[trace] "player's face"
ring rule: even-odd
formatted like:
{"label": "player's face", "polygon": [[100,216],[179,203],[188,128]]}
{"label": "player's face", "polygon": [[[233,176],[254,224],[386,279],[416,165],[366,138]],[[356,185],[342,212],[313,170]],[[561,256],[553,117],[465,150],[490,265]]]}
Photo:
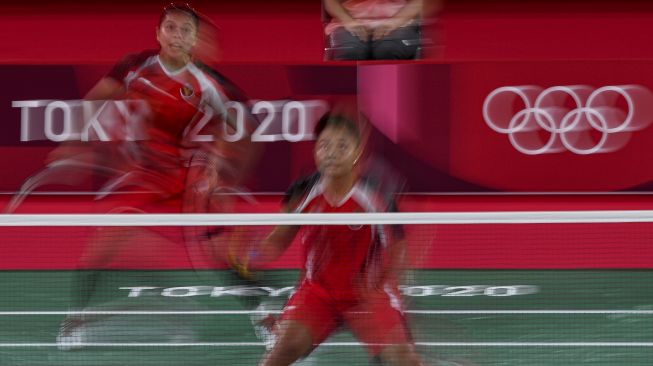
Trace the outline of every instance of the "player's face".
{"label": "player's face", "polygon": [[354,173],[353,169],[360,153],[359,141],[345,128],[341,127],[328,127],[322,131],[318,138],[315,147],[314,155],[316,164],[321,173],[327,177],[339,177]]}
{"label": "player's face", "polygon": [[182,12],[169,12],[165,17],[161,24],[157,29],[157,39],[161,47],[161,52],[167,57],[174,59],[182,59],[188,56],[196,42],[197,34],[197,29],[191,16]]}

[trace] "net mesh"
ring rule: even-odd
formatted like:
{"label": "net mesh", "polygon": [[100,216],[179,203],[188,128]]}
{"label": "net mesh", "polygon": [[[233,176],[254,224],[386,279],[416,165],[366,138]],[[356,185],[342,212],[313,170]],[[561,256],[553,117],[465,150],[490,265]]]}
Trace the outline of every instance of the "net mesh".
{"label": "net mesh", "polygon": [[[647,365],[653,357],[653,296],[650,285],[653,278],[653,213],[646,211],[598,211],[590,212],[521,212],[293,215],[287,214],[221,215],[0,215],[1,259],[0,284],[3,294],[0,304],[0,359],[3,365],[256,365],[275,341],[274,321],[282,315],[287,301],[298,290],[305,256],[301,232],[283,256],[270,263],[253,263],[251,278],[241,278],[229,269],[227,254],[233,251],[240,258],[254,251],[276,225],[311,227],[334,226],[353,230],[363,226],[403,227],[406,245],[404,267],[398,284],[410,341],[427,365],[616,365]],[[379,364],[369,349],[344,321],[340,322],[331,335],[296,365],[362,365]],[[380,322],[371,322],[365,326],[382,329]]]}

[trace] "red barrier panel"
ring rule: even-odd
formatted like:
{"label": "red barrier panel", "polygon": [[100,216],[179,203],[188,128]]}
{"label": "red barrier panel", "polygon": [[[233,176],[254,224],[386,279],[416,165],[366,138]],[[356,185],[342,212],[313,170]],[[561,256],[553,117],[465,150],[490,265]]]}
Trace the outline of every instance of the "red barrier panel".
{"label": "red barrier panel", "polygon": [[[427,30],[426,36],[437,44],[427,51],[446,61],[585,59],[648,59],[653,58],[653,6],[648,2],[629,0],[625,1],[603,0],[594,1],[580,0],[566,1],[457,0],[445,2],[443,10],[437,17],[436,31]],[[154,29],[164,1],[61,1],[33,1],[8,3],[0,16],[0,39],[4,39],[0,64],[83,64],[112,63],[127,53],[155,46]],[[287,0],[279,1],[246,0],[238,2],[224,1],[196,1],[192,4],[220,26],[220,42],[223,62],[320,62],[323,57],[324,39],[321,20],[320,0]]]}

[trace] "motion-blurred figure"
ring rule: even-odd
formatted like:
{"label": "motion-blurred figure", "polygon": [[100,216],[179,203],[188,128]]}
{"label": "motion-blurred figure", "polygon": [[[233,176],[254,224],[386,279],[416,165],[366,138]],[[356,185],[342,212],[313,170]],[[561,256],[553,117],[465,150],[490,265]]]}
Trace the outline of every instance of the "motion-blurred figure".
{"label": "motion-blurred figure", "polygon": [[423,41],[422,31],[423,21],[427,15],[433,12],[440,7],[442,0],[323,0],[324,11],[327,15],[325,30],[329,45],[327,49],[332,53],[326,57],[336,60],[382,60],[387,59],[406,60],[418,58]]}
{"label": "motion-blurred figure", "polygon": [[[156,212],[160,210],[176,212],[203,212],[216,209],[211,196],[215,190],[236,186],[247,171],[246,162],[253,153],[240,143],[228,143],[221,138],[224,124],[232,124],[225,105],[229,95],[240,94],[239,90],[195,56],[195,48],[202,44],[210,44],[211,40],[199,37],[212,33],[201,29],[213,26],[187,4],[170,4],[163,9],[155,34],[161,48],[127,56],[93,87],[85,98],[92,100],[117,100],[125,103],[114,103],[120,114],[107,110],[97,118],[109,119],[112,124],[111,144],[87,147],[71,144],[62,146],[53,155],[54,161],[86,165],[92,169],[101,170],[109,177],[98,198],[104,198],[114,192],[135,188],[148,192],[142,195],[130,195],[128,201],[122,200],[112,209],[113,213]],[[72,285],[72,310],[77,313],[68,317],[63,323],[57,340],[61,349],[73,349],[84,339],[79,327],[86,321],[80,312],[87,307],[101,273],[97,269],[108,268],[124,245],[141,245],[168,241],[183,242],[181,233],[158,233],[156,228],[113,228],[99,228],[85,249]]]}
{"label": "motion-blurred figure", "polygon": [[[304,227],[294,226],[277,226],[257,249],[249,251],[239,262],[238,270],[246,274],[248,267],[273,260],[281,255],[299,233],[304,249],[304,263],[302,277],[295,293],[286,305],[281,318],[274,327],[276,341],[260,364],[265,366],[288,365],[307,355],[342,325],[346,325],[363,342],[367,344],[372,357],[379,358],[388,365],[422,365],[414,350],[403,314],[403,307],[398,288],[398,278],[403,266],[405,252],[403,228],[399,226],[367,225],[313,225]],[[318,172],[299,180],[290,187],[284,199],[284,212],[317,213],[385,212],[395,209],[393,195],[384,194],[376,182],[361,174],[359,167],[364,145],[357,123],[344,115],[327,114],[318,122],[315,132],[317,140],[313,151]]]}

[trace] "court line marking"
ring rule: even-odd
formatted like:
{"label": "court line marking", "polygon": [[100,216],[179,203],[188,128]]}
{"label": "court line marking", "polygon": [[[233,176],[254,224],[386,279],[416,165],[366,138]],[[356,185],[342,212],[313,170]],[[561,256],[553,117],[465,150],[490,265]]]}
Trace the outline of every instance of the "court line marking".
{"label": "court line marking", "polygon": [[[653,347],[653,342],[415,342],[415,346],[452,347]],[[263,347],[266,345],[261,342],[199,342],[177,343],[148,343],[126,342],[84,342],[80,343],[75,343],[75,347]],[[0,347],[10,348],[27,347],[57,347],[58,343],[0,343]],[[365,344],[358,342],[325,342],[320,346],[337,347],[361,346]],[[383,346],[389,344],[375,344],[366,344]]]}
{"label": "court line marking", "polygon": [[[283,310],[164,310],[160,311],[154,310],[129,310],[125,311],[117,310],[91,310],[87,311],[0,311],[0,316],[37,315],[233,315],[272,314],[281,314]],[[608,315],[612,314],[617,315],[653,315],[653,310],[407,310],[403,313],[410,314],[443,315],[489,314],[500,315],[516,315],[523,314],[527,315],[566,314],[589,314]]]}

